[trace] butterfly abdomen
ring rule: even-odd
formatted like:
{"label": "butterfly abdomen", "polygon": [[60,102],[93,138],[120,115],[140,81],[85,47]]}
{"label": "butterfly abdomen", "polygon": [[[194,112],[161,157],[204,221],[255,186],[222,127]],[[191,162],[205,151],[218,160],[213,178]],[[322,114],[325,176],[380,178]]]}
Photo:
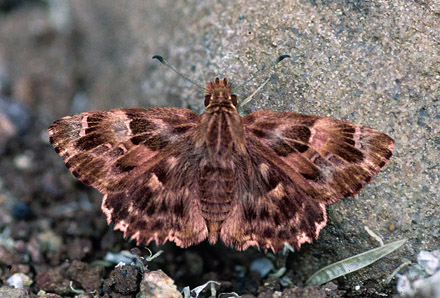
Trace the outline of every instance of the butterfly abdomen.
{"label": "butterfly abdomen", "polygon": [[200,188],[200,204],[203,217],[208,220],[219,221],[223,221],[231,209],[231,203],[235,189],[235,176],[233,168],[225,163],[208,163],[200,168],[199,190]]}
{"label": "butterfly abdomen", "polygon": [[236,178],[232,164],[218,159],[214,161],[207,161],[207,163],[201,166],[200,171],[199,186],[200,198],[199,203],[202,217],[206,220],[209,232],[209,241],[215,243],[217,240],[221,223],[227,218],[232,209],[232,202],[235,191],[235,184]]}

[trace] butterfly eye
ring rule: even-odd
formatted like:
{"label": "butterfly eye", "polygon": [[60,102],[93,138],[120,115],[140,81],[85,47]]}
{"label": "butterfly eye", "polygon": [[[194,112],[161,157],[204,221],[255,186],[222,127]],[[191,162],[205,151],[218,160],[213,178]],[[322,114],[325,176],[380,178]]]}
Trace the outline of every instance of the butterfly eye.
{"label": "butterfly eye", "polygon": [[231,96],[232,103],[236,108],[237,104],[237,96],[233,94]]}
{"label": "butterfly eye", "polygon": [[209,105],[210,101],[211,95],[205,95],[205,99],[204,103],[205,107]]}

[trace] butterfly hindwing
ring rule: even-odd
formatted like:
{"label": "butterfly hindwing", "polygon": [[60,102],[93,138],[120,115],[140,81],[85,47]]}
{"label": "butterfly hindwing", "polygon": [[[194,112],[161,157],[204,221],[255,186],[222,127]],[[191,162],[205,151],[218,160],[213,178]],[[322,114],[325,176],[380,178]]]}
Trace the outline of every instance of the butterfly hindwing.
{"label": "butterfly hindwing", "polygon": [[299,184],[294,181],[279,167],[269,157],[274,153],[262,145],[253,136],[248,136],[247,143],[248,155],[244,158],[248,167],[237,169],[249,177],[248,183],[239,183],[236,196],[230,216],[224,221],[221,231],[221,238],[227,245],[233,245],[235,249],[243,250],[250,246],[257,246],[264,250],[280,251],[286,241],[295,249],[299,249],[302,243],[311,241],[317,237],[320,230],[326,223],[325,203],[313,200],[310,196]]}

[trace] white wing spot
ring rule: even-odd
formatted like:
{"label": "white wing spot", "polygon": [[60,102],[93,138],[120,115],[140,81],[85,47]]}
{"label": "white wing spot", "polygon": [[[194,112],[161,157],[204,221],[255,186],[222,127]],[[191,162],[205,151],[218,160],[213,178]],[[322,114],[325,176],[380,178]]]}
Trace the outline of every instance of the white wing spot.
{"label": "white wing spot", "polygon": [[79,133],[79,136],[82,137],[86,135],[86,130],[89,126],[88,125],[88,116],[86,115],[81,118],[81,129]]}

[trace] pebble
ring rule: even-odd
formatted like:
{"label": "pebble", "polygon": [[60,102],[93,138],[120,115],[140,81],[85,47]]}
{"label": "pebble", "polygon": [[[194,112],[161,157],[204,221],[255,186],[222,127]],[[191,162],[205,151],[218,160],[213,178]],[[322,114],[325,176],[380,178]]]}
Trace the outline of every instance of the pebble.
{"label": "pebble", "polygon": [[72,294],[72,291],[70,285],[70,280],[63,276],[63,269],[59,268],[54,268],[47,271],[40,272],[37,277],[36,282],[36,287],[41,290],[65,296]]}
{"label": "pebble", "polygon": [[251,263],[250,270],[255,272],[257,273],[263,278],[269,274],[274,268],[274,266],[272,262],[267,258],[260,258],[255,260]]}
{"label": "pebble", "polygon": [[18,202],[14,204],[12,208],[12,214],[15,219],[22,220],[26,220],[30,218],[32,213],[30,208],[29,205],[23,202]]}
{"label": "pebble", "polygon": [[140,287],[140,291],[138,297],[164,298],[181,298],[182,294],[178,291],[176,285],[174,285],[174,281],[161,270],[157,270],[155,271],[149,271],[145,272]]}
{"label": "pebble", "polygon": [[417,262],[429,275],[433,275],[436,271],[440,271],[440,250],[438,250],[431,252],[423,250],[418,254],[417,258]]}
{"label": "pebble", "polygon": [[28,151],[27,154],[25,151],[25,153],[17,155],[14,157],[13,162],[15,167],[20,170],[28,170],[31,168],[32,164],[32,153],[31,155]]}
{"label": "pebble", "polygon": [[7,286],[3,286],[1,287],[0,288],[0,296],[1,298],[5,297],[10,298],[25,298],[29,297],[29,296],[26,290],[22,288],[12,288]]}
{"label": "pebble", "polygon": [[388,230],[391,232],[395,231],[396,227],[394,223],[393,223],[389,225]]}
{"label": "pebble", "polygon": [[53,232],[53,231],[48,230],[39,234],[38,233],[37,240],[40,246],[41,251],[44,252],[52,251],[53,252],[58,250],[62,244],[63,241],[61,237]]}
{"label": "pebble", "polygon": [[105,268],[102,266],[89,266],[89,264],[75,260],[74,260],[67,271],[67,275],[69,279],[79,284],[81,288],[88,292],[101,288],[102,283],[102,279],[104,275]]}
{"label": "pebble", "polygon": [[12,124],[19,134],[25,132],[29,129],[31,122],[30,111],[28,107],[22,103],[16,102],[4,96],[0,96],[0,114],[4,115],[6,118],[10,120]]}
{"label": "pebble", "polygon": [[33,283],[32,279],[26,275],[22,273],[15,273],[7,279],[7,284],[15,288],[21,288],[29,286]]}
{"label": "pebble", "polygon": [[127,265],[121,265],[123,266],[118,266],[110,273],[110,277],[105,281],[104,286],[105,290],[111,293],[117,293],[123,295],[131,295],[138,290],[138,276],[139,270],[135,266]]}
{"label": "pebble", "polygon": [[405,297],[415,297],[419,298],[430,297],[440,297],[440,250],[436,250],[431,252],[422,250],[417,254],[417,265],[413,265],[408,267],[407,273],[400,275],[397,284],[397,289],[398,293]]}

